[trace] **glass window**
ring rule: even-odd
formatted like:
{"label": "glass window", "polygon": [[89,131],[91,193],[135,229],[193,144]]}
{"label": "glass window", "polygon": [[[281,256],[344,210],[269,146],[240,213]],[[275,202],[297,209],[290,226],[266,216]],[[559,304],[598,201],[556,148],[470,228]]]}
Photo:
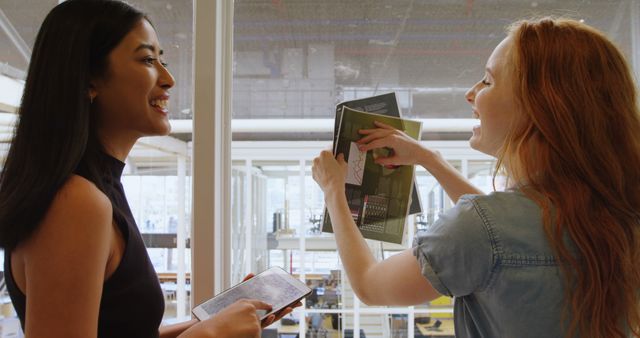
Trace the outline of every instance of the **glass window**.
{"label": "glass window", "polygon": [[495,161],[468,161],[468,177],[473,184],[485,193],[489,193],[493,191],[499,191],[504,190],[505,184],[505,177],[497,174],[494,181]]}
{"label": "glass window", "polygon": [[193,72],[191,68],[191,62],[193,54],[193,1],[161,2],[146,0],[134,0],[128,2],[146,12],[154,25],[164,52],[163,57],[168,64],[168,68],[176,80],[169,105],[172,134],[164,137],[143,138],[138,142],[129,156],[123,182],[128,199],[152,261],[157,272],[165,295],[165,306],[164,323],[170,323],[180,321],[190,316],[190,299],[191,251],[189,247],[191,208],[191,149],[189,143],[192,138],[190,125],[192,101],[192,84]]}
{"label": "glass window", "polygon": [[[505,36],[505,26],[519,18],[547,14],[564,15],[582,20],[602,30],[618,43],[631,59],[639,57],[633,51],[640,44],[631,32],[638,27],[629,13],[632,2],[627,1],[497,2],[445,2],[381,1],[364,5],[359,1],[324,2],[256,1],[235,0],[234,7],[233,121],[234,125],[232,157],[236,160],[271,162],[287,173],[279,176],[265,166],[260,166],[267,181],[264,196],[267,207],[266,225],[257,225],[268,229],[269,265],[287,266],[314,290],[303,308],[294,312],[307,321],[306,329],[296,331],[310,337],[321,337],[325,334],[372,336],[429,336],[435,332],[453,335],[452,298],[442,297],[431,302],[400,311],[391,307],[368,307],[358,301],[344,276],[331,234],[318,232],[324,212],[322,193],[311,178],[310,159],[331,146],[335,103],[395,91],[403,116],[422,120],[424,142],[439,152],[484,192],[493,192],[493,168],[495,163],[490,157],[470,149],[467,141],[471,134],[471,112],[464,95],[468,88],[481,79],[486,61],[492,50]],[[413,234],[427,229],[453,204],[438,182],[424,169],[417,168],[416,179],[423,212],[408,219],[404,244],[397,246],[370,241],[371,251],[379,258],[393,255],[410,246]],[[286,209],[289,228],[283,227],[278,211]],[[499,174],[496,178],[496,189],[502,189],[506,183]],[[339,283],[330,284],[333,273],[340,274]],[[340,296],[336,301],[331,290],[339,287]],[[341,323],[328,328],[329,317]],[[294,196],[298,200],[285,203],[285,196]]]}

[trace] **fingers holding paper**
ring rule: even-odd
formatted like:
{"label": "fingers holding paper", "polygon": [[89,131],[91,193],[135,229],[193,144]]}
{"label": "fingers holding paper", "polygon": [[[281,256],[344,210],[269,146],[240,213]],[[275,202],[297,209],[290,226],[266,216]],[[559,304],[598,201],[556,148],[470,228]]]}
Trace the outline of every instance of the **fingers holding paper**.
{"label": "fingers holding paper", "polygon": [[403,132],[388,125],[381,122],[375,122],[377,128],[371,129],[363,129],[358,132],[364,136],[357,142],[360,150],[365,151],[384,148],[390,149],[387,155],[379,156],[375,158],[375,162],[381,165],[413,165],[417,163],[420,154],[423,149],[420,143]]}
{"label": "fingers holding paper", "polygon": [[335,158],[330,150],[324,150],[313,160],[312,173],[313,178],[318,184],[325,194],[325,195],[329,192],[344,191],[345,183],[345,178],[347,171],[347,164],[342,153]]}

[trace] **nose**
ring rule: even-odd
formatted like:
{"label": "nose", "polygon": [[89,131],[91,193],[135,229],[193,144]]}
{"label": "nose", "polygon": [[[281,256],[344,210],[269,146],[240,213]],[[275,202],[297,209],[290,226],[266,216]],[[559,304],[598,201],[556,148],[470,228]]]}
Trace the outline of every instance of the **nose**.
{"label": "nose", "polygon": [[166,67],[163,66],[159,66],[161,67],[159,80],[160,86],[161,87],[166,90],[173,87],[175,84],[175,80],[174,78]]}
{"label": "nose", "polygon": [[465,97],[468,103],[473,104],[475,97],[475,90],[476,86],[472,86],[465,94]]}

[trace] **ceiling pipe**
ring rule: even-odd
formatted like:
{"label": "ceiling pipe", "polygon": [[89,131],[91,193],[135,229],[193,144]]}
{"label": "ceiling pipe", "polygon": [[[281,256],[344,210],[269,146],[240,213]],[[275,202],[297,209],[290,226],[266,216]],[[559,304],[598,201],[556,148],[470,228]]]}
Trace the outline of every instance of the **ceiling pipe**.
{"label": "ceiling pipe", "polygon": [[28,63],[31,57],[31,51],[29,47],[12,24],[1,8],[0,9],[0,27],[6,34],[16,47],[19,52],[26,62]]}
{"label": "ceiling pipe", "polygon": [[[334,124],[334,119],[233,119],[231,122],[232,133],[329,133],[333,132]],[[474,119],[444,118],[431,118],[427,119],[412,119],[422,122],[422,132],[470,132],[475,125],[479,124],[478,120]],[[192,133],[192,120],[171,120],[172,133]]]}

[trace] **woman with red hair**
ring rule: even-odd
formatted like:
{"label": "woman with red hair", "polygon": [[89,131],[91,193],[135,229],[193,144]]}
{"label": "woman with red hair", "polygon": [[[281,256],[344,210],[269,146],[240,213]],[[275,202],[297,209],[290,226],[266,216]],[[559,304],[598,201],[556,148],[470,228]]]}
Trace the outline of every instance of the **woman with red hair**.
{"label": "woman with red hair", "polygon": [[442,295],[455,296],[454,318],[457,337],[640,337],[640,174],[640,118],[633,76],[622,54],[603,33],[574,20],[544,18],[514,23],[488,60],[484,77],[466,93],[474,115],[481,123],[473,129],[470,146],[497,159],[495,171],[505,172],[508,182],[506,190],[485,195],[466,180],[435,151],[426,148],[399,131],[380,123],[375,129],[361,130],[360,148],[364,151],[384,147],[394,149],[393,156],[375,160],[382,165],[421,165],[437,179],[456,205],[415,240],[413,248],[380,262],[375,261],[352,219],[344,195],[345,162],[342,153],[335,157],[325,150],[314,161],[313,176],[323,190],[343,263],[356,295],[365,303],[383,305],[417,305]]}

